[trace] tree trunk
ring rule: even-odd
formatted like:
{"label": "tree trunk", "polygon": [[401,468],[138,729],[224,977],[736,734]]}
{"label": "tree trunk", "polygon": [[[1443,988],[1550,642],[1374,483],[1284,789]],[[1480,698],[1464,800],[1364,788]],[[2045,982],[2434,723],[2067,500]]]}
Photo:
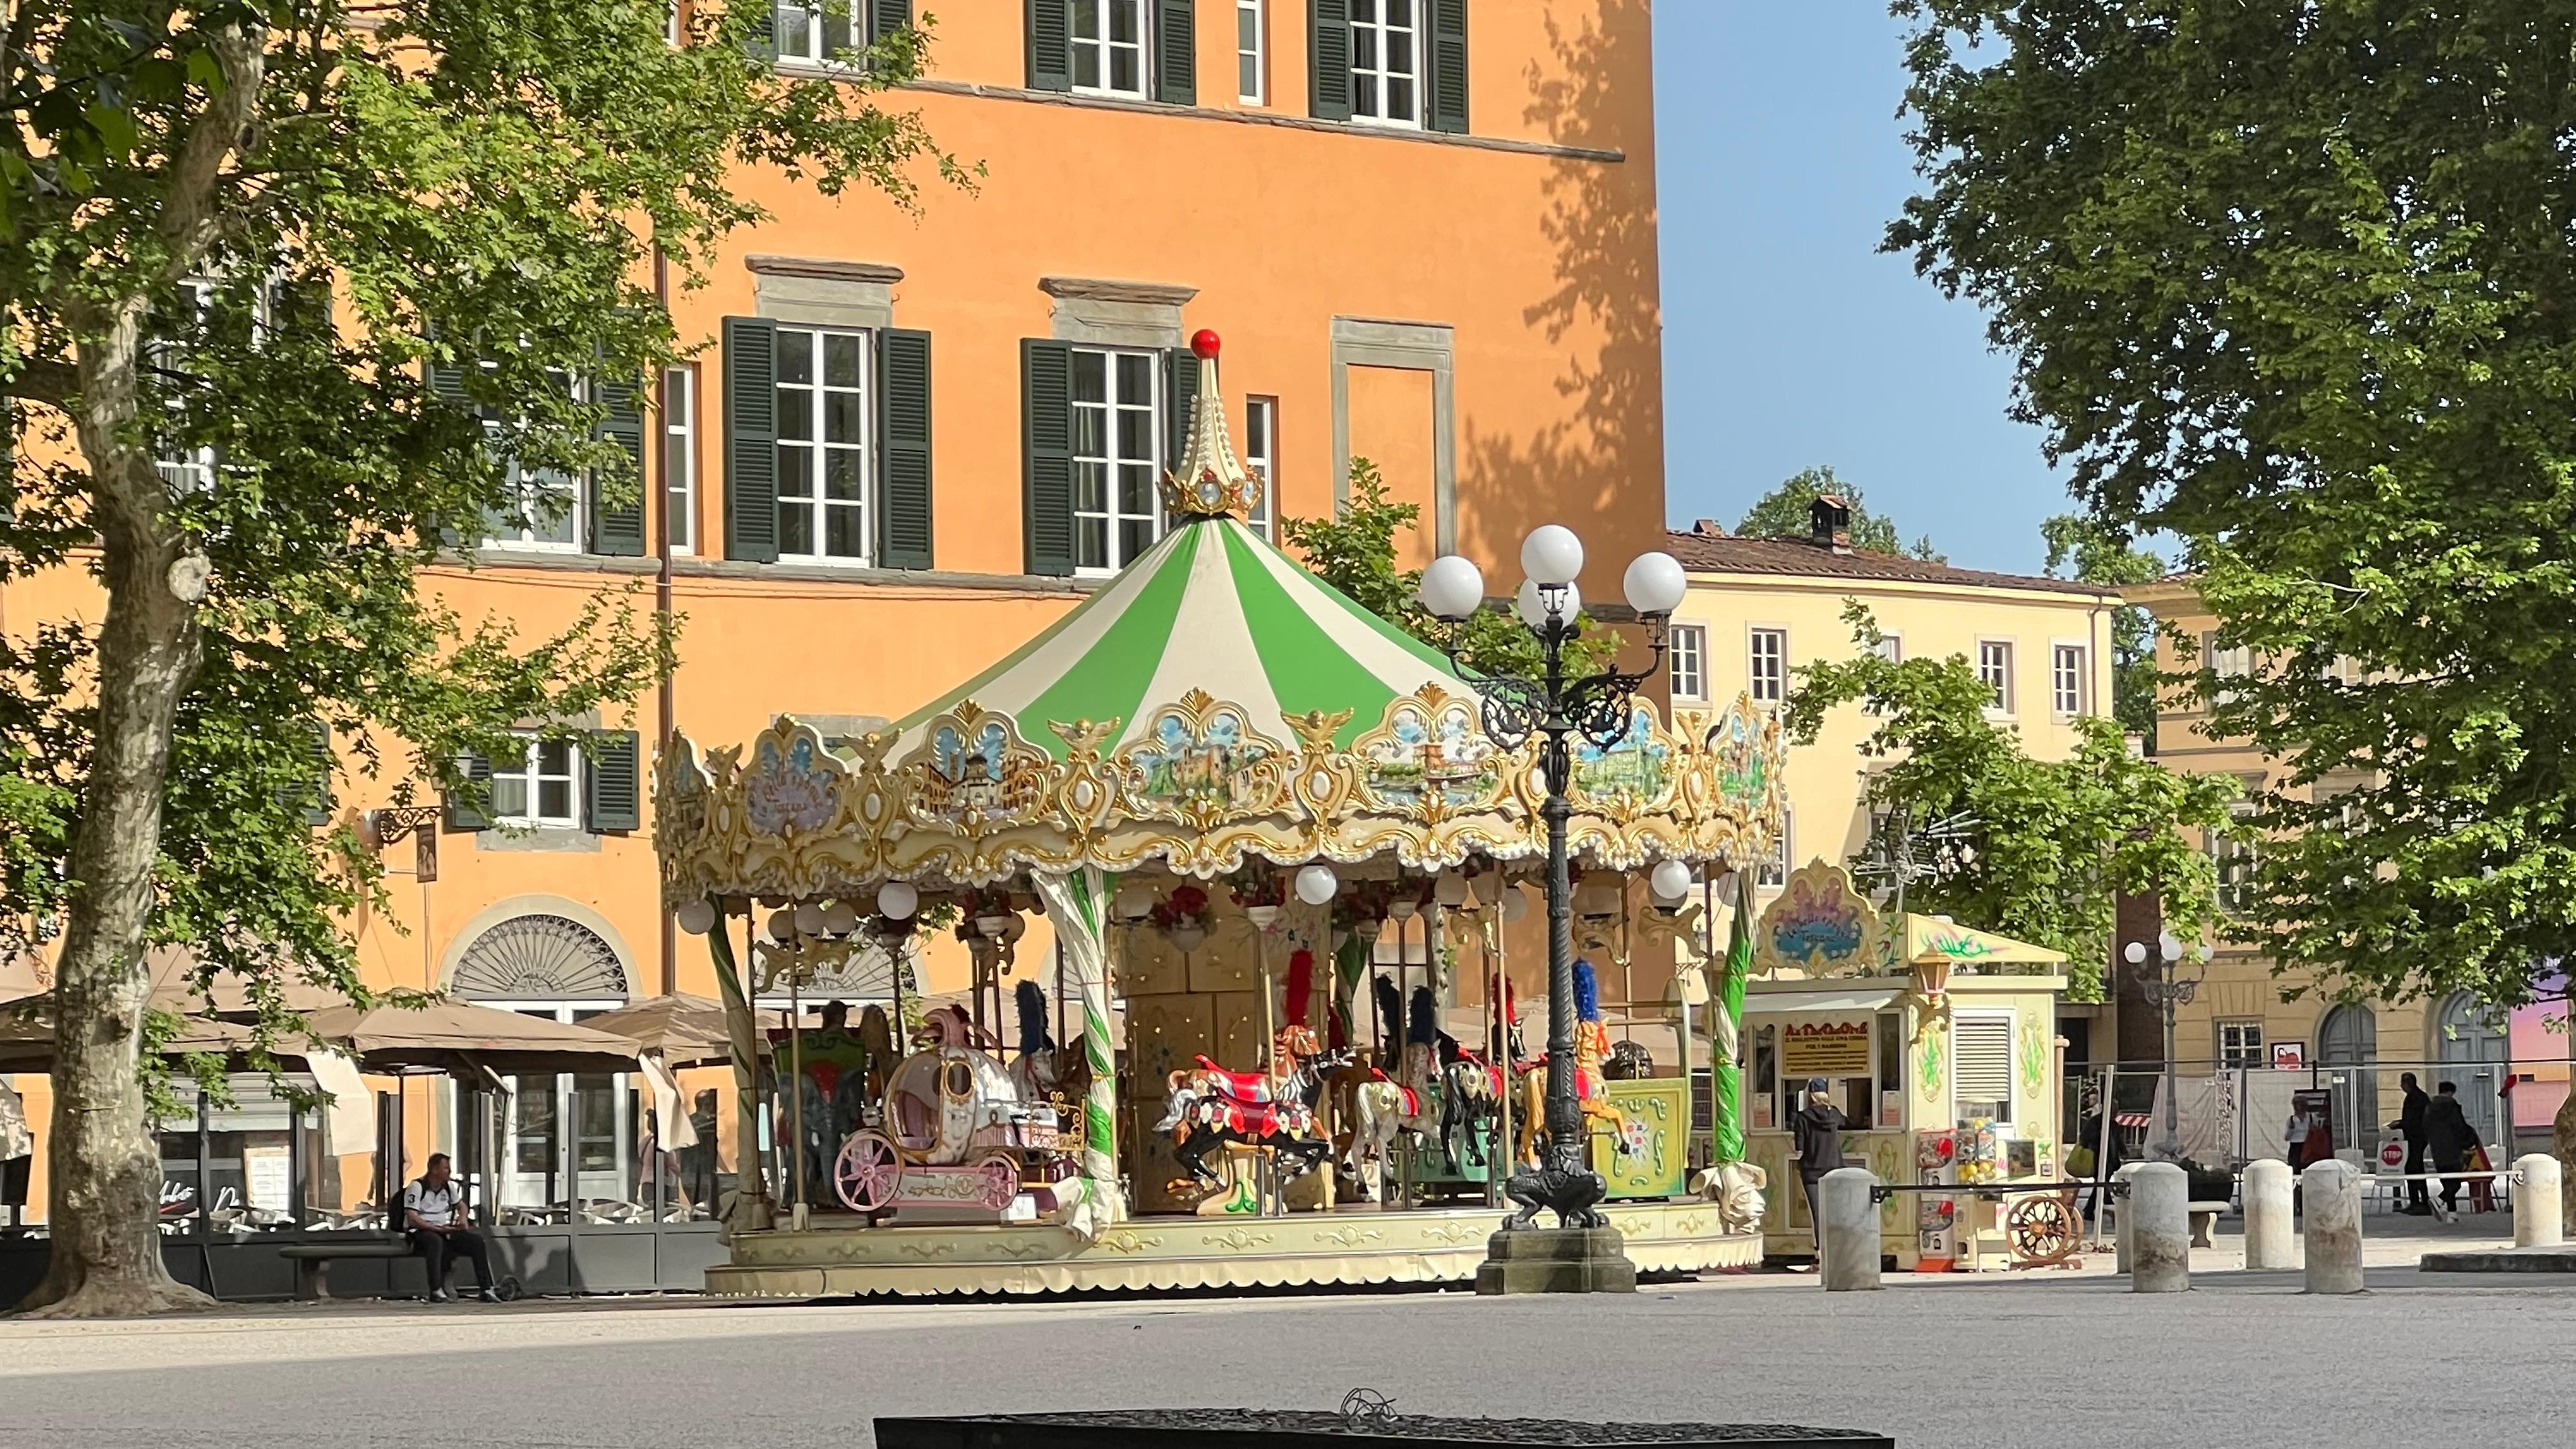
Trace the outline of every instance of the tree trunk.
{"label": "tree trunk", "polygon": [[139,303],[109,317],[78,355],[81,393],[73,419],[93,481],[93,522],[99,532],[108,605],[95,650],[99,714],[79,822],[70,845],[66,943],[56,967],[55,1100],[48,1146],[50,1268],[24,1305],[38,1316],[79,1317],[150,1313],[213,1305],[213,1299],[172,1279],[162,1262],[158,1217],[161,1172],[139,1068],[148,990],[144,951],[176,712],[198,662],[199,632],[191,599],[182,599],[171,570],[191,549],[163,519],[164,486],[150,455],[131,440],[140,344]]}
{"label": "tree trunk", "polygon": [[[2576,1240],[2576,1079],[2572,1079],[2569,1092],[2553,1119],[2553,1151],[2561,1167],[2561,1197],[2563,1230],[2571,1240]],[[2571,1010],[2576,1010],[2576,1002],[2571,1002]]]}

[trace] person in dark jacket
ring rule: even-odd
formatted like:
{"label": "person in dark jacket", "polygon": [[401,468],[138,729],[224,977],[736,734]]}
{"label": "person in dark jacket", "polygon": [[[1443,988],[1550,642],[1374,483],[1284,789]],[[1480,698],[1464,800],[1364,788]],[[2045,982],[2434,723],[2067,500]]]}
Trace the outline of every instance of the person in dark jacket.
{"label": "person in dark jacket", "polygon": [[1839,1135],[1851,1125],[1845,1115],[1832,1104],[1824,1079],[1811,1079],[1807,1085],[1806,1104],[1792,1120],[1793,1148],[1798,1171],[1810,1211],[1811,1231],[1819,1259],[1821,1255],[1821,1181],[1825,1175],[1845,1165]]}
{"label": "person in dark jacket", "polygon": [[2425,1120],[2432,1099],[2420,1086],[2417,1078],[2412,1072],[2400,1075],[2403,1100],[2400,1118],[2388,1125],[2399,1132],[2406,1145],[2405,1172],[2408,1176],[2408,1205],[2403,1211],[2413,1215],[2430,1215],[2432,1211],[2428,1186],[2421,1176],[2426,1169]]}
{"label": "person in dark jacket", "polygon": [[2427,1150],[2436,1172],[2444,1174],[2438,1214],[2445,1221],[2456,1219],[2456,1203],[2463,1179],[2455,1174],[2464,1172],[2471,1149],[2477,1145],[2477,1133],[2467,1122],[2453,1082],[2443,1080],[2426,1111],[2424,1129]]}

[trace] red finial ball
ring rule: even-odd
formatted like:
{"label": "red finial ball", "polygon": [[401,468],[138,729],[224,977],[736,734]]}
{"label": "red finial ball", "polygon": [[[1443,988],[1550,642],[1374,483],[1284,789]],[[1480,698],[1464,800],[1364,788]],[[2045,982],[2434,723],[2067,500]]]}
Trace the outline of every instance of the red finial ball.
{"label": "red finial ball", "polygon": [[1219,354],[1221,344],[1218,334],[1209,329],[1201,329],[1192,336],[1190,344],[1193,354],[1200,359],[1213,359]]}

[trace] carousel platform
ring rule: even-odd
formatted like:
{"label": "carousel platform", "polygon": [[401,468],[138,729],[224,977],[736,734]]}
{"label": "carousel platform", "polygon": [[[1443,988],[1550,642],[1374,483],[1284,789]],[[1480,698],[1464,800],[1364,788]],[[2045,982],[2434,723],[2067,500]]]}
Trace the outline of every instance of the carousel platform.
{"label": "carousel platform", "polygon": [[[816,1217],[809,1228],[742,1235],[732,1244],[732,1262],[705,1270],[706,1292],[723,1298],[804,1298],[878,1295],[1046,1294],[1074,1291],[1399,1283],[1471,1283],[1502,1212],[1478,1205],[1398,1211],[1358,1206],[1278,1217],[1143,1217],[1118,1224],[1087,1246],[1065,1229],[1046,1227],[865,1227],[854,1218]],[[1680,1272],[1757,1266],[1763,1255],[1760,1235],[1727,1233],[1713,1203],[1687,1200],[1606,1206],[1640,1272]]]}

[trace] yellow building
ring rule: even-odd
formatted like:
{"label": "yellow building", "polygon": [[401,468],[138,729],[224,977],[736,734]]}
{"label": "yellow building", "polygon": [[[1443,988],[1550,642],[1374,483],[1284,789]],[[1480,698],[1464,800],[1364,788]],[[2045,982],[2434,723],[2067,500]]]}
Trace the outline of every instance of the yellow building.
{"label": "yellow building", "polygon": [[[1808,537],[1758,538],[1730,537],[1707,519],[1667,543],[1691,579],[1686,601],[1673,617],[1669,663],[1673,707],[1714,709],[1746,692],[1759,704],[1784,701],[1801,666],[1852,657],[1858,647],[1842,617],[1848,601],[1868,607],[1896,657],[1964,657],[1975,663],[1996,693],[1991,717],[2015,731],[2030,754],[2041,759],[2065,758],[2076,745],[2075,719],[2110,710],[2110,624],[2117,591],[2068,580],[1984,572],[1852,549],[1835,505],[1819,501]],[[1816,857],[1838,864],[1864,849],[1872,826],[1865,800],[1868,766],[1858,749],[1874,726],[1855,705],[1832,713],[1815,744],[1790,750],[1790,818],[1776,857],[1759,872],[1760,903],[1768,905],[1796,864]]]}
{"label": "yellow building", "polygon": [[[2431,1001],[2337,1000],[2313,972],[2276,970],[2272,961],[2245,944],[2231,942],[2223,925],[2193,999],[2176,1010],[2174,1057],[2186,1082],[2230,1069],[2261,1070],[2274,1098],[2310,1081],[2331,1094],[2336,1149],[2369,1157],[2400,1106],[2399,1074],[2412,1069],[2429,1092],[2439,1079],[2457,1081],[2464,1110],[2488,1143],[2499,1142],[2498,1094],[2509,1059],[2507,1022],[2464,991]],[[2249,796],[2279,784],[2288,773],[2245,739],[2211,736],[2207,702],[2189,689],[2173,689],[2160,700],[2154,756],[2174,771],[2235,776]],[[2159,621],[2159,668],[2167,676],[2205,669],[2220,681],[2256,668],[2251,652],[2216,645],[2217,622],[2188,577],[2128,590],[2127,599],[2149,609]],[[2286,1107],[2258,1095],[2248,1099],[2233,1141],[2212,1144],[2242,1157],[2277,1152]],[[2565,1062],[2536,1062],[2516,1074],[2548,1084],[2519,1102],[2522,1123],[2545,1130],[2566,1080]],[[2239,904],[2261,847],[2203,842],[2221,854],[2219,902],[2223,912]],[[2327,799],[2366,781],[2366,774],[2331,774],[2311,788]],[[2178,1094],[2186,1117],[2193,1113],[2196,1093],[2188,1086]],[[2276,1063],[2295,1072],[2272,1074]]]}

